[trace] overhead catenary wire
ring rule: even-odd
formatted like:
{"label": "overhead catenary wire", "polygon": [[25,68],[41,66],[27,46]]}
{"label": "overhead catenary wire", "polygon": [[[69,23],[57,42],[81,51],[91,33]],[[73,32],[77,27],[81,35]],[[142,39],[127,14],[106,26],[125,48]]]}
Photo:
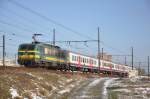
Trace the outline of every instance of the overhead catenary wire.
{"label": "overhead catenary wire", "polygon": [[34,31],[26,29],[27,28],[23,28],[19,26],[6,22],[2,20],[0,20],[0,23],[3,24],[16,28],[27,32],[34,33]]}
{"label": "overhead catenary wire", "polygon": [[10,2],[13,4],[14,4],[19,7],[25,10],[30,12],[31,13],[40,17],[46,21],[47,21],[56,25],[65,29],[66,30],[71,32],[79,36],[83,35],[82,36],[82,37],[91,39],[92,38],[86,35],[84,35],[71,28],[64,25],[52,19],[51,19],[48,17],[44,15],[43,15],[40,13],[31,9],[30,8],[23,5],[19,3],[14,0],[7,0]]}
{"label": "overhead catenary wire", "polygon": [[[30,8],[23,5],[19,3],[14,0],[7,0],[10,2],[16,5],[17,6],[22,8],[26,10],[27,11],[28,11],[33,14],[38,16],[45,20],[50,22],[63,28],[67,30],[80,36],[82,35],[84,37],[89,38],[91,39],[92,38],[86,35],[83,35],[80,33],[62,24],[54,20],[49,18],[49,17],[46,16],[41,14],[41,13],[35,11]],[[107,46],[109,45],[103,42],[104,47],[105,45],[114,50],[116,50],[122,53],[123,52],[119,50],[110,46]]]}
{"label": "overhead catenary wire", "polygon": [[[25,28],[23,28],[19,26],[6,22],[2,20],[0,20],[0,23],[6,25],[7,25],[14,28],[19,29],[19,30],[27,32],[29,34],[30,33],[31,34],[35,33],[35,32]],[[3,30],[2,29],[2,31],[3,31]],[[16,33],[15,32],[15,34],[16,34]],[[15,35],[14,34],[14,36],[15,36]],[[27,36],[27,35],[26,34],[26,36]]]}
{"label": "overhead catenary wire", "polygon": [[1,29],[0,28],[0,32],[4,32],[3,33],[8,35],[9,36],[20,37],[18,38],[27,39],[22,35],[20,35],[17,33],[12,32],[7,30],[8,31],[5,31]]}
{"label": "overhead catenary wire", "polygon": [[[33,27],[30,26],[22,23],[23,22],[19,22],[18,20],[14,22],[21,25],[20,26],[26,27],[26,30],[30,31],[35,32],[31,30],[33,30]],[[0,14],[0,16],[4,16],[6,18],[10,19],[10,17],[9,16]],[[31,27],[32,29],[30,29]],[[43,31],[42,33],[44,33]],[[9,24],[10,24],[10,23],[9,22]],[[35,30],[35,29],[34,28],[34,30]]]}
{"label": "overhead catenary wire", "polygon": [[[51,33],[53,31],[49,28],[42,27],[44,26],[40,24],[36,22],[36,23],[32,20],[24,16],[17,13],[11,9],[11,10],[7,8],[6,10],[6,8],[4,9],[1,7],[0,8],[1,9],[5,10],[10,13],[11,13],[21,19],[26,22],[28,22],[33,25],[37,27],[38,25],[38,31],[40,27],[40,32],[42,30],[43,31],[42,34],[43,32],[46,36],[48,34],[45,34],[49,32],[45,32],[45,30],[50,30]],[[4,15],[7,17],[9,16]],[[43,29],[44,28],[46,29]]]}

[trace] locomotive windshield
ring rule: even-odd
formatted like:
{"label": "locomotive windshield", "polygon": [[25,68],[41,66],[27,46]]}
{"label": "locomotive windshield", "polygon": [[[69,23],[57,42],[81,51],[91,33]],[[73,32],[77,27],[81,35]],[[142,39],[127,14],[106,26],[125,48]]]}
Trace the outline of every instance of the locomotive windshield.
{"label": "locomotive windshield", "polygon": [[19,55],[35,55],[35,52],[33,52],[35,49],[35,45],[33,44],[22,44],[21,46],[20,44],[18,51],[19,49],[18,54]]}
{"label": "locomotive windshield", "polygon": [[19,50],[34,50],[35,49],[35,45],[31,44],[22,44],[24,45],[20,45]]}

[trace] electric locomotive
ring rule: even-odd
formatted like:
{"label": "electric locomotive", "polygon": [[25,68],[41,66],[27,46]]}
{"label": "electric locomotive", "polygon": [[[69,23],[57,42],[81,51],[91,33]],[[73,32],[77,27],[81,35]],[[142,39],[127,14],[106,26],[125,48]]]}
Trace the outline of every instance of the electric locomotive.
{"label": "electric locomotive", "polygon": [[21,65],[23,65],[27,67],[35,66],[35,67],[39,66],[52,67],[60,67],[58,66],[62,67],[66,65],[67,60],[66,51],[61,49],[59,46],[56,46],[44,43],[35,42],[33,43],[26,44],[22,44],[19,46],[18,53],[18,63]]}

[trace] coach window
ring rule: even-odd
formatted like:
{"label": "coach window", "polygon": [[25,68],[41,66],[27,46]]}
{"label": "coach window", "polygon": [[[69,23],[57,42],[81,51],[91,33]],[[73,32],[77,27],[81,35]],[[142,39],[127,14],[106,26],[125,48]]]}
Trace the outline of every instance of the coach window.
{"label": "coach window", "polygon": [[72,61],[74,61],[74,56],[72,54]]}
{"label": "coach window", "polygon": [[74,61],[76,61],[76,56],[74,56]]}
{"label": "coach window", "polygon": [[76,55],[76,60],[77,62],[77,58],[78,58]]}
{"label": "coach window", "polygon": [[74,56],[74,61],[76,61],[76,56]]}
{"label": "coach window", "polygon": [[76,56],[74,56],[74,61],[76,61]]}
{"label": "coach window", "polygon": [[75,61],[77,61],[77,57],[75,55]]}

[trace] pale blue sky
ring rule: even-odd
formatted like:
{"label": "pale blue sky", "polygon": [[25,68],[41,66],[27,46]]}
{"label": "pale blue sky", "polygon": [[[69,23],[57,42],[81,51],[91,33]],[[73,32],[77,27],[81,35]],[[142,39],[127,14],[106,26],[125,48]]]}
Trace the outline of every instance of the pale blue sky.
{"label": "pale blue sky", "polygon": [[[101,29],[101,40],[105,43],[101,45],[108,53],[117,54],[129,54],[131,46],[133,46],[135,50],[135,56],[140,57],[134,61],[145,61],[147,56],[150,55],[150,27],[150,0],[10,0],[10,1],[6,0],[0,0],[0,21],[6,22],[15,25],[15,27],[0,23],[0,30],[6,32],[7,39],[12,38],[12,40],[6,41],[12,45],[7,47],[8,54],[14,52],[9,50],[10,48],[16,50],[19,43],[26,42],[31,42],[31,35],[34,33],[44,33],[43,37],[41,37],[41,40],[44,41],[52,40],[52,29],[56,27],[56,32],[57,40],[81,40],[90,39],[86,37],[88,36],[92,39],[97,39],[97,27],[99,26]],[[77,35],[57,25],[42,19],[38,16],[31,13],[21,8],[10,2],[11,1],[16,1],[17,2],[35,11],[40,13],[45,16],[74,30],[78,31],[81,35]],[[82,52],[86,50],[86,53],[95,54],[97,50],[96,47],[96,43],[90,43],[87,45],[91,48],[87,48],[82,44],[72,44],[72,47],[82,48],[83,46]],[[9,36],[12,32],[16,34],[16,36]],[[60,46],[66,47],[65,43]],[[19,28],[14,28],[17,26]],[[76,51],[81,51],[79,49]],[[75,50],[77,49],[72,48]]]}

